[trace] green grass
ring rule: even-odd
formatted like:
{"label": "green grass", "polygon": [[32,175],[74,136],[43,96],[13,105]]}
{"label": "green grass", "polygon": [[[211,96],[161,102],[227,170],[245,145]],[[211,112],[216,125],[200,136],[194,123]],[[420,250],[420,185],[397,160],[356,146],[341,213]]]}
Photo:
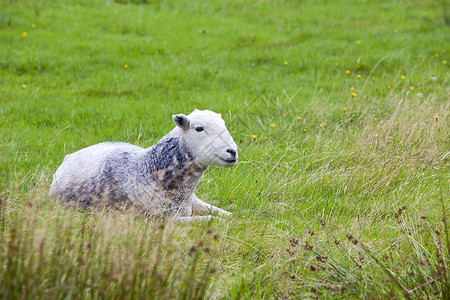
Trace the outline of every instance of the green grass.
{"label": "green grass", "polygon": [[[0,0],[0,295],[4,298],[178,298],[410,298],[450,298],[449,245],[450,154],[449,117],[450,90],[448,37],[450,29],[445,22],[444,1],[130,1],[94,0],[28,1]],[[179,225],[150,220],[124,212],[106,211],[80,212],[65,208],[47,198],[51,176],[66,154],[102,141],[124,141],[147,148],[174,127],[170,115],[189,112],[196,108],[221,112],[239,148],[240,162],[234,169],[209,169],[196,191],[201,199],[234,213],[230,221]]]}

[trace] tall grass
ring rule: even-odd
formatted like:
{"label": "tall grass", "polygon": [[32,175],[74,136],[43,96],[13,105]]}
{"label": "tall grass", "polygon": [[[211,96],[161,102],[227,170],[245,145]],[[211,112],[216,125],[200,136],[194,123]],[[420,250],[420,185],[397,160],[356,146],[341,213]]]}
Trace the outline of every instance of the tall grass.
{"label": "tall grass", "polygon": [[37,192],[26,206],[16,211],[17,215],[11,216],[14,210],[3,203],[1,221],[7,224],[0,237],[0,256],[2,263],[0,297],[5,298],[97,298],[108,297],[133,299],[142,297],[156,299],[179,298],[186,299],[201,298],[205,295],[211,275],[215,272],[217,261],[213,254],[220,248],[220,237],[211,229],[202,230],[197,241],[182,242],[189,237],[187,230],[159,221],[149,222],[140,217],[123,213],[102,211],[93,213],[72,211],[48,201],[48,197]]}

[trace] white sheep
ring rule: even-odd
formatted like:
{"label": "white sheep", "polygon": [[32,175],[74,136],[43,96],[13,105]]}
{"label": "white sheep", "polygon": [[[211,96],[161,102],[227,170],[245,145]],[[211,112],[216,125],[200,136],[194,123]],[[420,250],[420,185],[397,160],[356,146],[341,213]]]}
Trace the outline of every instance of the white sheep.
{"label": "white sheep", "polygon": [[230,213],[204,202],[197,197],[194,192],[204,172],[211,166],[231,167],[235,165],[238,157],[236,144],[228,131],[220,114],[206,110],[196,110],[187,116],[180,114],[171,116],[177,126],[156,144],[146,149],[131,144],[116,142],[105,142],[82,149],[66,156],[54,175],[49,194],[51,198],[56,198],[68,204],[84,207],[111,207],[116,208],[131,207],[152,216],[163,215],[186,221],[209,218],[211,216],[191,216],[195,212],[207,212],[230,216]]}

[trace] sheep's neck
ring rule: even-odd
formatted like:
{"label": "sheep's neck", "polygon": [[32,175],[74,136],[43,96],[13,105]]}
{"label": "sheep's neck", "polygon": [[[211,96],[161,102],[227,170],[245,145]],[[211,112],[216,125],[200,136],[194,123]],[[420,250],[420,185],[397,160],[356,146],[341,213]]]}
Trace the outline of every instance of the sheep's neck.
{"label": "sheep's neck", "polygon": [[196,188],[201,177],[207,168],[198,164],[191,153],[178,137],[168,135],[162,139],[155,145],[148,149],[146,156],[147,169],[152,179],[158,181],[167,192],[171,193],[178,194],[183,198],[183,195],[190,195]]}

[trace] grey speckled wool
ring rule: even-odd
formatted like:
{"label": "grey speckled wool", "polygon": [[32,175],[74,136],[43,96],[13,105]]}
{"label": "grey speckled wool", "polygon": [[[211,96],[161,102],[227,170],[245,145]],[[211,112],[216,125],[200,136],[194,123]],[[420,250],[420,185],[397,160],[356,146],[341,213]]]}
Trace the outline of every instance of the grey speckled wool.
{"label": "grey speckled wool", "polygon": [[98,171],[82,178],[70,177],[70,184],[65,184],[66,180],[58,178],[68,175],[62,170],[58,170],[55,175],[55,182],[51,187],[50,197],[60,196],[61,200],[70,204],[76,204],[86,207],[93,205],[98,206],[106,206],[118,208],[129,206],[145,211],[151,214],[168,213],[175,209],[182,208],[184,203],[188,202],[206,168],[196,164],[194,159],[177,137],[166,136],[155,145],[147,149],[124,143],[102,143],[78,151],[65,157],[64,163],[76,162],[80,156],[84,158],[84,152],[88,152],[104,150],[108,152],[107,156],[103,157],[101,161],[96,162],[99,166]]}

